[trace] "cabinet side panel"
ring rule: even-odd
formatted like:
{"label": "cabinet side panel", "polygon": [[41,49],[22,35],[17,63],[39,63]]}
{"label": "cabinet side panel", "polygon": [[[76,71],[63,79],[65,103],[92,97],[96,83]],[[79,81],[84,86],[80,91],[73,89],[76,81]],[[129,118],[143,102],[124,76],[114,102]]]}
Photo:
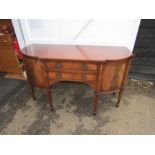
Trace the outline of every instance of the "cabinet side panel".
{"label": "cabinet side panel", "polygon": [[107,62],[103,65],[103,69],[101,77],[101,91],[106,92],[116,90],[120,88],[122,86],[124,78],[126,78],[125,74],[128,64],[128,59],[121,61],[111,61]]}
{"label": "cabinet side panel", "polygon": [[10,73],[17,74],[21,74],[21,69],[17,58],[14,52],[14,49],[10,46],[0,46],[0,64],[1,68],[0,66],[0,71]]}
{"label": "cabinet side panel", "polygon": [[44,64],[40,61],[34,58],[24,56],[24,63],[27,74],[28,77],[31,83],[36,86],[41,87],[46,87],[46,83],[44,69]]}

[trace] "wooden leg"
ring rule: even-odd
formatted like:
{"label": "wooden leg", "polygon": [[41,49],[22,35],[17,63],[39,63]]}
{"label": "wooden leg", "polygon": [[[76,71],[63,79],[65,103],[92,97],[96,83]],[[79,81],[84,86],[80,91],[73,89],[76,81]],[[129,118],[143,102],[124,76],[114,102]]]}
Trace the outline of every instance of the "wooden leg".
{"label": "wooden leg", "polygon": [[94,106],[93,115],[96,115],[97,108],[98,104],[99,94],[97,92],[95,95],[95,99]]}
{"label": "wooden leg", "polygon": [[32,84],[30,83],[29,83],[32,95],[33,100],[36,100],[36,97],[34,92],[34,88]]}
{"label": "wooden leg", "polygon": [[119,92],[118,99],[116,105],[116,107],[119,107],[119,104],[124,90],[124,88],[121,88]]}
{"label": "wooden leg", "polygon": [[117,93],[113,92],[113,96],[114,95]]}
{"label": "wooden leg", "polygon": [[30,87],[33,100],[36,100],[36,97],[34,91],[33,83],[32,80],[33,82],[32,78],[32,74],[28,74],[28,71],[26,71],[27,79],[29,84],[29,88]]}
{"label": "wooden leg", "polygon": [[52,103],[52,96],[51,92],[52,94],[51,89],[50,87],[48,90],[47,88],[48,101],[50,106],[50,110],[53,111],[54,109]]}

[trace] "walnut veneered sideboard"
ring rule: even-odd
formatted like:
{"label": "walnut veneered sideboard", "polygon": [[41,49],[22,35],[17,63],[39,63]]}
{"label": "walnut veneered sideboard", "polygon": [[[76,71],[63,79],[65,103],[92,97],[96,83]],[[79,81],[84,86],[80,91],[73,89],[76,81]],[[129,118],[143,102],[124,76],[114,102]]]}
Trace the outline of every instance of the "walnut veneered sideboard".
{"label": "walnut veneered sideboard", "polygon": [[118,108],[124,87],[124,84],[127,77],[133,55],[131,51],[130,51],[125,47],[98,46],[74,45],[53,45],[37,44],[33,44],[35,45],[30,45],[22,49],[23,56],[25,68],[27,73],[28,80],[30,84],[32,92],[32,96],[35,101],[34,87],[38,87],[47,89],[48,99],[51,109],[53,111],[51,88],[51,86],[55,83],[62,81],[70,81],[81,82],[87,84],[92,87],[95,91],[95,99],[94,103],[93,114],[96,114],[99,93],[103,92],[104,93],[112,93],[119,92],[118,99],[116,105]]}

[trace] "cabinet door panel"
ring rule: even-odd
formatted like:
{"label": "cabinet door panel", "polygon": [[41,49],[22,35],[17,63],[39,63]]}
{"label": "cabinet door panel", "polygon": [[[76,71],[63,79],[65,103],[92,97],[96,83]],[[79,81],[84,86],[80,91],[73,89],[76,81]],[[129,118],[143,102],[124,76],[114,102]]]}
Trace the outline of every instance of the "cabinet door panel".
{"label": "cabinet door panel", "polygon": [[46,87],[46,82],[47,80],[45,79],[46,75],[44,65],[42,62],[34,58],[24,57],[24,63],[27,73],[27,75],[31,81],[35,86],[42,87]]}
{"label": "cabinet door panel", "polygon": [[128,60],[123,60],[125,61],[113,61],[113,62],[111,61],[107,62],[103,65],[103,69],[101,77],[101,91],[111,91],[119,89],[121,87],[125,73],[126,67],[128,64]]}

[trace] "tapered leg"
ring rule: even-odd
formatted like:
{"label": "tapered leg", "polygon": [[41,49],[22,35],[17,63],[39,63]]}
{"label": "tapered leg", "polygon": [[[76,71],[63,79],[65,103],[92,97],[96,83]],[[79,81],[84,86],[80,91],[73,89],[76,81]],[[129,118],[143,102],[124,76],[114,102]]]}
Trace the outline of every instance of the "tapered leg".
{"label": "tapered leg", "polygon": [[118,99],[116,105],[116,107],[119,107],[119,104],[124,90],[124,88],[121,88],[119,92]]}
{"label": "tapered leg", "polygon": [[94,107],[93,111],[93,115],[96,115],[97,108],[98,104],[99,94],[97,92],[95,95]]}
{"label": "tapered leg", "polygon": [[36,100],[36,95],[35,97],[34,89],[33,85],[29,82],[30,87],[33,100]]}
{"label": "tapered leg", "polygon": [[[26,73],[28,82],[31,92],[33,100],[36,100],[36,96],[35,96],[33,84],[32,75],[31,71],[28,72],[26,69]],[[30,73],[30,74],[27,73],[31,72]],[[25,68],[25,65],[24,66]]]}
{"label": "tapered leg", "polygon": [[47,88],[48,101],[50,106],[50,110],[53,111],[54,109],[52,103],[52,96],[51,92],[52,94],[51,89],[50,87],[48,90]]}

